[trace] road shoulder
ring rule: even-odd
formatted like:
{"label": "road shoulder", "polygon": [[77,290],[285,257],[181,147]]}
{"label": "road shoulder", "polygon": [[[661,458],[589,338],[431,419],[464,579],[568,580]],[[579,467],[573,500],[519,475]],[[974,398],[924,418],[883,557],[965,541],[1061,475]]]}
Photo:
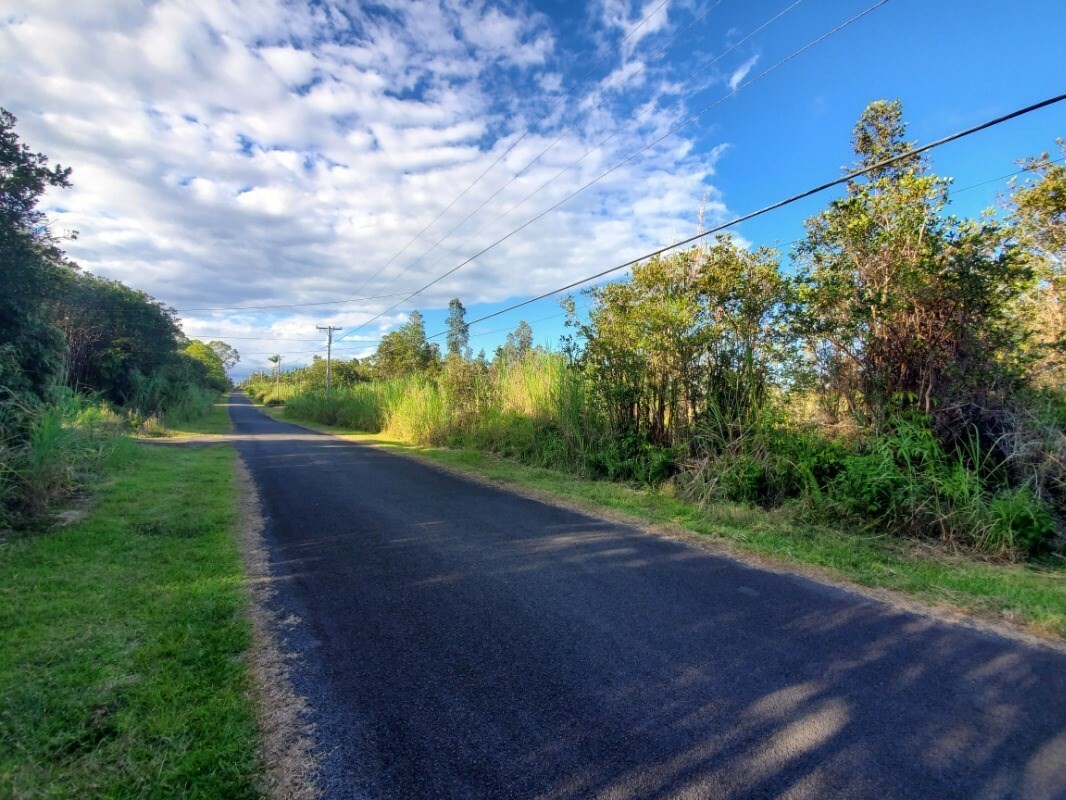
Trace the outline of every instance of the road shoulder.
{"label": "road shoulder", "polygon": [[255,482],[240,456],[236,459],[236,477],[239,495],[241,557],[245,568],[249,615],[253,633],[253,642],[247,657],[256,696],[267,793],[272,800],[313,800],[322,794],[314,782],[318,763],[313,752],[313,729],[308,720],[310,710],[305,699],[296,693],[290,677],[297,656],[284,645],[284,630],[296,624],[299,620],[281,617],[274,607],[275,590],[266,547],[262,536],[265,524]]}

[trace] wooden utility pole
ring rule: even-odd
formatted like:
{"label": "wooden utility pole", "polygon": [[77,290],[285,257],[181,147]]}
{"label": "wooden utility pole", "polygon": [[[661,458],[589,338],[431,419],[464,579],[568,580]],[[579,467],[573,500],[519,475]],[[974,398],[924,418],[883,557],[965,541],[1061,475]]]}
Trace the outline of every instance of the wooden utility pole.
{"label": "wooden utility pole", "polygon": [[326,380],[326,395],[329,396],[331,391],[331,349],[333,332],[341,329],[340,327],[328,326],[316,326],[317,329],[326,331],[328,336],[327,345],[327,357]]}
{"label": "wooden utility pole", "polygon": [[269,356],[268,361],[272,363],[274,367],[276,386],[275,392],[279,400],[280,398],[280,371],[282,358],[280,354]]}

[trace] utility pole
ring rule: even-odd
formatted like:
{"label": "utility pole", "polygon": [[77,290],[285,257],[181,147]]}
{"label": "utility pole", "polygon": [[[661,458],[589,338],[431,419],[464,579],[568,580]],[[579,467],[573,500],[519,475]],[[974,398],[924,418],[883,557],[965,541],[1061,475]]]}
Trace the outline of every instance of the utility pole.
{"label": "utility pole", "polygon": [[327,345],[327,357],[326,380],[326,395],[329,396],[331,391],[331,349],[333,332],[341,329],[340,327],[328,326],[316,326],[317,329],[326,331],[328,336]]}

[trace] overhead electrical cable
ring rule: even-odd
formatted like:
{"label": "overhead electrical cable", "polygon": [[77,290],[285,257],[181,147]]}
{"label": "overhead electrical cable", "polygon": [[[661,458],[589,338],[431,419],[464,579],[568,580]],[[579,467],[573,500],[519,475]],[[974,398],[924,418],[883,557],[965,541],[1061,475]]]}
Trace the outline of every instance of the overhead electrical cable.
{"label": "overhead electrical cable", "polygon": [[[940,146],[963,139],[973,134],[1011,121],[1016,118],[1054,105],[1066,99],[1066,94],[1060,94],[991,119],[983,123],[952,133],[934,141],[842,176],[759,209],[745,214],[688,238],[670,244],[615,266],[582,278],[576,281],[469,321],[465,323],[467,327],[495,318],[577,287],[594,281],[598,278],[636,266],[641,262],[719,233],[726,229],[743,223],[845,183],[899,161],[919,155]],[[1030,171],[1024,167],[1016,172],[977,183],[955,191],[964,191]],[[371,345],[379,340],[352,341],[351,345]],[[315,353],[319,350],[282,352],[291,355]],[[446,330],[425,338],[432,339],[447,335]],[[274,353],[249,353],[246,355],[266,355]],[[1060,158],[1050,161],[1054,163],[1064,159]]]}
{"label": "overhead electrical cable", "polygon": [[[468,328],[473,325],[553,296],[588,281],[596,279],[592,277],[575,284],[542,295],[525,302],[513,305],[492,314],[480,317],[464,325]],[[1030,167],[1024,167],[1013,172],[965,186],[961,188],[949,190],[949,194],[953,195],[1017,176],[1030,171]],[[201,338],[262,340],[267,337],[237,337],[219,334],[197,334],[186,338],[194,339]],[[307,351],[286,351],[265,353],[245,353],[241,355],[270,355],[274,354],[289,355],[309,354],[318,352],[318,349]],[[360,346],[356,347],[344,348],[345,353],[362,347],[380,343],[380,340],[350,340],[350,344]],[[468,334],[470,338],[485,336],[510,331],[509,327]],[[528,321],[533,324],[564,316],[567,312],[563,312]],[[673,245],[656,253],[643,256],[639,260],[666,252],[671,248],[682,246],[692,241],[691,239]],[[318,342],[320,338],[308,339],[301,339],[279,338],[274,337],[274,341],[295,341]],[[1044,163],[1053,164],[1065,161],[1066,157],[1053,158]],[[448,332],[442,331],[426,338],[435,340]],[[798,243],[799,239],[776,245],[782,247]],[[739,221],[733,221],[727,225],[736,225]],[[1065,96],[1048,101],[1056,102]],[[840,180],[846,181],[850,178],[846,176]],[[935,142],[928,147],[936,146]],[[708,232],[700,235],[707,235],[712,232]],[[587,302],[582,306],[587,308]],[[872,168],[877,168],[883,164]]]}
{"label": "overhead electrical cable", "polygon": [[[958,189],[949,189],[949,196],[963,192],[986,185],[1011,178],[1015,177],[1026,172],[1030,171],[1031,167],[1025,167],[1007,174]],[[1066,156],[1054,159],[1050,159],[1040,163],[1053,164],[1066,160]]]}
{"label": "overhead electrical cable", "polygon": [[532,133],[533,129],[546,119],[612,55],[670,1],[663,0],[632,29],[566,92],[555,100],[548,110],[531,125],[513,142],[479,175],[465,188],[421,230],[416,234],[378,270],[361,284],[354,294],[358,294],[421,237],[525,139]]}
{"label": "overhead electrical cable", "polygon": [[[754,77],[739,85],[730,92],[704,108],[688,117],[617,164],[493,242],[467,258],[457,265],[411,293],[407,297],[360,324],[349,332],[338,337],[335,341],[341,340],[401,306],[411,299],[511,238],[642,154],[719,105],[837,33],[853,24],[890,1],[879,0],[866,9],[818,37]],[[519,205],[548,185],[550,181],[526,198]],[[590,151],[573,163],[578,163],[594,151]]]}
{"label": "overhead electrical cable", "polygon": [[[1024,115],[1066,100],[1066,94],[1060,94],[941,138],[930,143],[837,178],[716,226],[708,230],[570,283],[566,285],[475,319],[465,324],[470,325],[477,324],[566,291],[610,274],[636,265],[646,260],[692,243],[821,192],[895,163],[998,125]],[[428,339],[437,338],[447,333],[443,331],[432,335]]]}
{"label": "overhead electrical cable", "polygon": [[[606,94],[596,105],[591,107],[560,133],[539,153],[494,192],[452,227],[434,243],[405,267],[384,286],[389,287],[427,256],[522,176],[556,145],[579,125],[607,102]],[[695,19],[655,53],[639,63],[639,67],[624,78],[616,89],[620,88],[642,73],[651,61],[657,58],[720,4],[723,0],[718,0]],[[736,43],[677,85],[682,86],[745,42],[783,14],[800,4],[804,0],[795,0],[787,8]],[[644,111],[635,118],[631,118],[613,134],[598,145],[593,150],[597,149],[647,114],[662,98],[677,91],[661,93],[648,104]],[[452,254],[486,229],[482,228],[443,256],[437,263]],[[515,208],[511,207],[504,216]]]}
{"label": "overhead electrical cable", "polygon": [[[656,107],[660,100],[676,91],[661,93],[645,105],[644,109],[557,173],[532,192],[508,208],[440,257],[432,266],[436,267],[449,257],[458,253],[462,248],[501,221],[583,161],[590,155],[601,149],[613,139],[642,119]],[[683,86],[770,25],[804,0],[795,0],[791,4],[685,78],[678,86]],[[437,244],[443,241],[506,188],[572,129],[572,125],[529,164],[456,226],[451,229]],[[381,288],[386,289],[434,248],[431,248]],[[596,183],[598,179],[580,188],[579,192]],[[629,158],[639,155],[649,148],[644,148]],[[676,127],[665,135],[668,136],[677,131]],[[748,83],[754,83],[761,76],[758,76]],[[719,102],[729,98],[731,94],[723,98]],[[707,107],[702,113],[709,111],[711,107]],[[662,140],[658,140],[649,146],[653,146]]]}

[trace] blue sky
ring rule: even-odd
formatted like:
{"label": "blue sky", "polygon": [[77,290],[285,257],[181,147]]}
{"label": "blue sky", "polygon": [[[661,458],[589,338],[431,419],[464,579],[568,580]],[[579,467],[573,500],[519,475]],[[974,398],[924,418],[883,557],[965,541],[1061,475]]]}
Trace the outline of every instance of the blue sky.
{"label": "blue sky", "polygon": [[[415,307],[424,312],[430,334],[442,329],[448,298],[459,295],[474,318],[693,234],[703,197],[709,226],[834,177],[850,161],[849,130],[868,101],[901,98],[914,140],[927,141],[1063,91],[1062,44],[1066,5],[1058,1],[892,0],[749,86],[762,72],[872,4],[875,0],[702,0],[486,2],[467,0],[374,3],[135,0],[0,2],[0,53],[5,107],[17,114],[24,141],[74,169],[75,189],[49,195],[47,206],[55,231],[80,230],[67,251],[89,271],[124,281],[178,308],[189,336],[226,339],[244,354],[238,377],[280,352],[288,365],[306,362],[322,343],[315,325],[341,325],[340,356],[365,355]],[[1012,172],[1017,159],[1049,149],[1066,133],[1066,103],[934,151],[933,167],[963,188]],[[554,343],[562,327],[557,305],[549,299],[474,327],[471,345],[491,351],[520,319],[532,321],[537,342]],[[786,245],[802,234],[802,221],[829,201],[831,194],[768,215],[736,230],[746,243]],[[408,295],[575,191],[575,198],[405,303]],[[952,210],[970,216],[993,204],[1001,182],[958,193]],[[581,188],[702,109],[715,107],[585,190]]]}

